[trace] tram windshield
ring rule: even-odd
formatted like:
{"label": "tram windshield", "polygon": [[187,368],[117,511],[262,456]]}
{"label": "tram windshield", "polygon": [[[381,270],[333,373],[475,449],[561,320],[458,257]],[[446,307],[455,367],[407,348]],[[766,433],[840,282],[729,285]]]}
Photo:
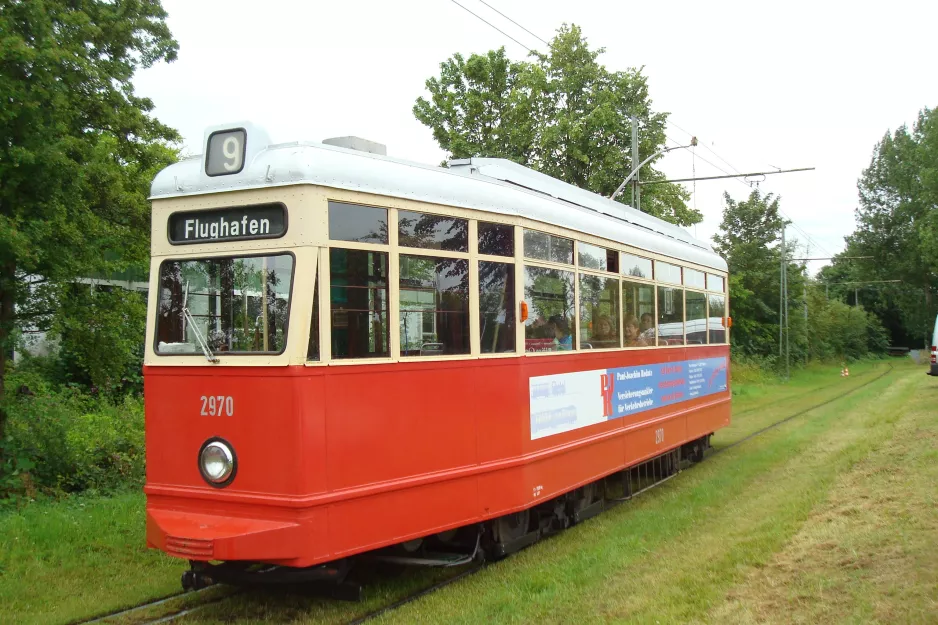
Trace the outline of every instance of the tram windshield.
{"label": "tram windshield", "polygon": [[164,261],[160,269],[160,285],[156,327],[156,352],[162,354],[203,354],[203,342],[212,353],[280,353],[286,347],[294,258],[290,253],[280,255]]}

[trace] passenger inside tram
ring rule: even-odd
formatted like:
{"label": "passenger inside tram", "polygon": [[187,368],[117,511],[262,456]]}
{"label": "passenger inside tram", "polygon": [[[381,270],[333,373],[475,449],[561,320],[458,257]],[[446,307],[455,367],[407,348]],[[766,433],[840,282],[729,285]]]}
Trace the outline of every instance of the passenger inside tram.
{"label": "passenger inside tram", "polygon": [[567,320],[559,315],[554,315],[548,322],[548,326],[555,339],[555,351],[561,351],[572,350],[572,335],[570,334]]}
{"label": "passenger inside tram", "polygon": [[640,331],[640,325],[638,320],[633,316],[628,316],[625,321],[625,327],[624,334],[626,347],[640,347],[647,346],[648,342]]}
{"label": "passenger inside tram", "polygon": [[616,330],[615,323],[608,315],[600,315],[595,322],[595,328],[589,342],[596,348],[611,347],[618,347],[618,334]]}

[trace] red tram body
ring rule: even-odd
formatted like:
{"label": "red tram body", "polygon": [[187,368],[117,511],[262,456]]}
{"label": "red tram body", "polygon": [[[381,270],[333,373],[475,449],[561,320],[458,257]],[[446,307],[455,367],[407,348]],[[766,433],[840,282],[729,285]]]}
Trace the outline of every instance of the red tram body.
{"label": "red tram body", "polygon": [[[522,351],[497,357],[424,358],[318,366],[297,362],[286,338],[283,356],[270,355],[267,362],[244,364],[220,351],[221,364],[206,363],[197,349],[185,356],[160,356],[149,347],[145,369],[147,468],[147,545],[192,561],[244,561],[307,567],[519,512],[713,433],[730,421],[729,348],[724,329],[720,343],[704,338],[703,344],[605,350],[583,348],[547,356]],[[703,385],[720,378],[719,387],[695,398],[673,397],[670,403],[613,418],[608,411],[614,384],[599,375],[586,381],[588,402],[605,401],[605,421],[533,438],[532,381],[543,377],[640,367],[670,372],[675,387],[687,388],[687,364],[708,359],[719,364]],[[199,465],[199,448],[212,439],[224,440],[237,453],[230,481],[223,488],[206,482]],[[304,339],[303,330],[317,321],[317,309],[303,313],[294,293],[289,340]],[[244,199],[220,200],[201,192],[198,208],[236,204]],[[154,211],[154,239],[166,237],[165,213]],[[193,249],[205,256],[219,253],[208,242]],[[151,304],[150,335],[162,310]],[[310,297],[328,307],[328,292]],[[151,294],[160,292],[160,278],[152,277]],[[300,220],[288,202],[292,227]],[[256,245],[287,246],[281,241],[263,241]],[[725,308],[715,324],[725,326]],[[153,257],[176,254],[178,246]]]}

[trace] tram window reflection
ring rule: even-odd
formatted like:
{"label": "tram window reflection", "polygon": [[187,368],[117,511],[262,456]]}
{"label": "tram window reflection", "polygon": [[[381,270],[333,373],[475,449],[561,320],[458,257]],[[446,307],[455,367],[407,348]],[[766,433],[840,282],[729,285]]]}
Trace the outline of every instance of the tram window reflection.
{"label": "tram window reflection", "polygon": [[434,249],[461,252],[468,252],[468,220],[463,219],[402,210],[398,210],[399,245],[403,246],[424,249]]}
{"label": "tram window reflection", "polygon": [[680,345],[684,344],[683,289],[679,288],[659,286],[657,299],[658,307],[658,345]]}
{"label": "tram window reflection", "polygon": [[689,345],[700,344],[707,344],[707,297],[704,293],[687,290],[685,294],[686,317],[685,328],[686,343]]}
{"label": "tram window reflection", "polygon": [[336,240],[378,244],[388,244],[388,209],[328,201],[329,235],[331,239]]}
{"label": "tram window reflection", "polygon": [[478,223],[478,254],[512,257],[514,256],[514,227],[509,225],[491,223],[480,221]]}
{"label": "tram window reflection", "polygon": [[515,324],[514,265],[495,262],[479,261],[479,293],[481,353],[502,353],[515,351]]}
{"label": "tram window reflection", "polygon": [[651,279],[653,277],[652,268],[652,260],[626,253],[622,253],[621,259],[622,273],[629,276]]}
{"label": "tram window reflection", "polygon": [[355,358],[384,357],[389,356],[388,323],[388,253],[332,248],[330,252],[330,306],[332,358]]}
{"label": "tram window reflection", "polygon": [[625,347],[642,347],[655,345],[656,339],[655,298],[655,289],[653,285],[635,282],[623,281],[622,286],[622,293],[624,324],[623,335]]}
{"label": "tram window reflection", "polygon": [[524,256],[528,258],[566,264],[573,264],[573,240],[532,230],[524,230]]}
{"label": "tram window reflection", "polygon": [[290,296],[292,286],[293,256],[288,254],[272,256],[236,257],[164,262],[160,268],[160,298],[157,315],[157,354],[202,354],[199,334],[212,351],[221,353],[282,352],[286,345]]}
{"label": "tram window reflection", "polygon": [[619,281],[615,278],[608,278],[587,274],[580,274],[580,348],[600,349],[620,347],[619,336]]}
{"label": "tram window reflection", "polygon": [[709,297],[709,315],[708,319],[709,335],[709,342],[712,344],[726,343],[726,330],[724,325],[726,316],[725,301],[724,296],[711,294]]}
{"label": "tram window reflection", "polygon": [[400,339],[402,356],[465,354],[470,352],[469,329],[468,260],[439,257],[400,255]]}
{"label": "tram window reflection", "polygon": [[528,318],[525,322],[525,351],[533,352],[569,351],[575,343],[574,304],[574,272],[531,266],[525,266],[524,300],[528,309]]}
{"label": "tram window reflection", "polygon": [[319,361],[320,357],[319,342],[319,330],[320,326],[319,319],[319,278],[318,267],[314,281],[312,313],[308,346],[307,360],[312,361]]}
{"label": "tram window reflection", "polygon": [[688,268],[684,268],[684,282],[685,286],[702,289],[705,289],[705,276],[704,272]]}
{"label": "tram window reflection", "polygon": [[581,268],[593,269],[618,273],[619,259],[619,252],[582,242],[578,244],[578,263]]}

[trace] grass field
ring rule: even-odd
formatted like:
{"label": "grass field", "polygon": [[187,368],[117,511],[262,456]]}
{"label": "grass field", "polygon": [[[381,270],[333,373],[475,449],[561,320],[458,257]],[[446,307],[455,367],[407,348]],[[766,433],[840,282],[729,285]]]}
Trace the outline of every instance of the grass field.
{"label": "grass field", "polygon": [[[453,585],[379,618],[378,622],[759,622],[938,622],[938,515],[938,384],[918,367],[896,362],[892,372],[856,392],[838,397],[885,372],[886,363],[865,363],[851,369],[852,377],[844,379],[831,367],[798,372],[789,384],[750,385],[736,388],[733,425],[714,436],[714,447],[721,449],[770,424],[829,399],[833,401],[716,455],[658,488]],[[181,564],[142,548],[143,500],[136,494],[117,498],[34,505],[19,513],[0,516],[0,623],[62,623],[176,591]],[[403,596],[441,576],[439,572],[415,571],[368,585],[365,603],[351,604],[312,598],[296,592],[247,592],[196,613],[183,622],[345,622]]]}

